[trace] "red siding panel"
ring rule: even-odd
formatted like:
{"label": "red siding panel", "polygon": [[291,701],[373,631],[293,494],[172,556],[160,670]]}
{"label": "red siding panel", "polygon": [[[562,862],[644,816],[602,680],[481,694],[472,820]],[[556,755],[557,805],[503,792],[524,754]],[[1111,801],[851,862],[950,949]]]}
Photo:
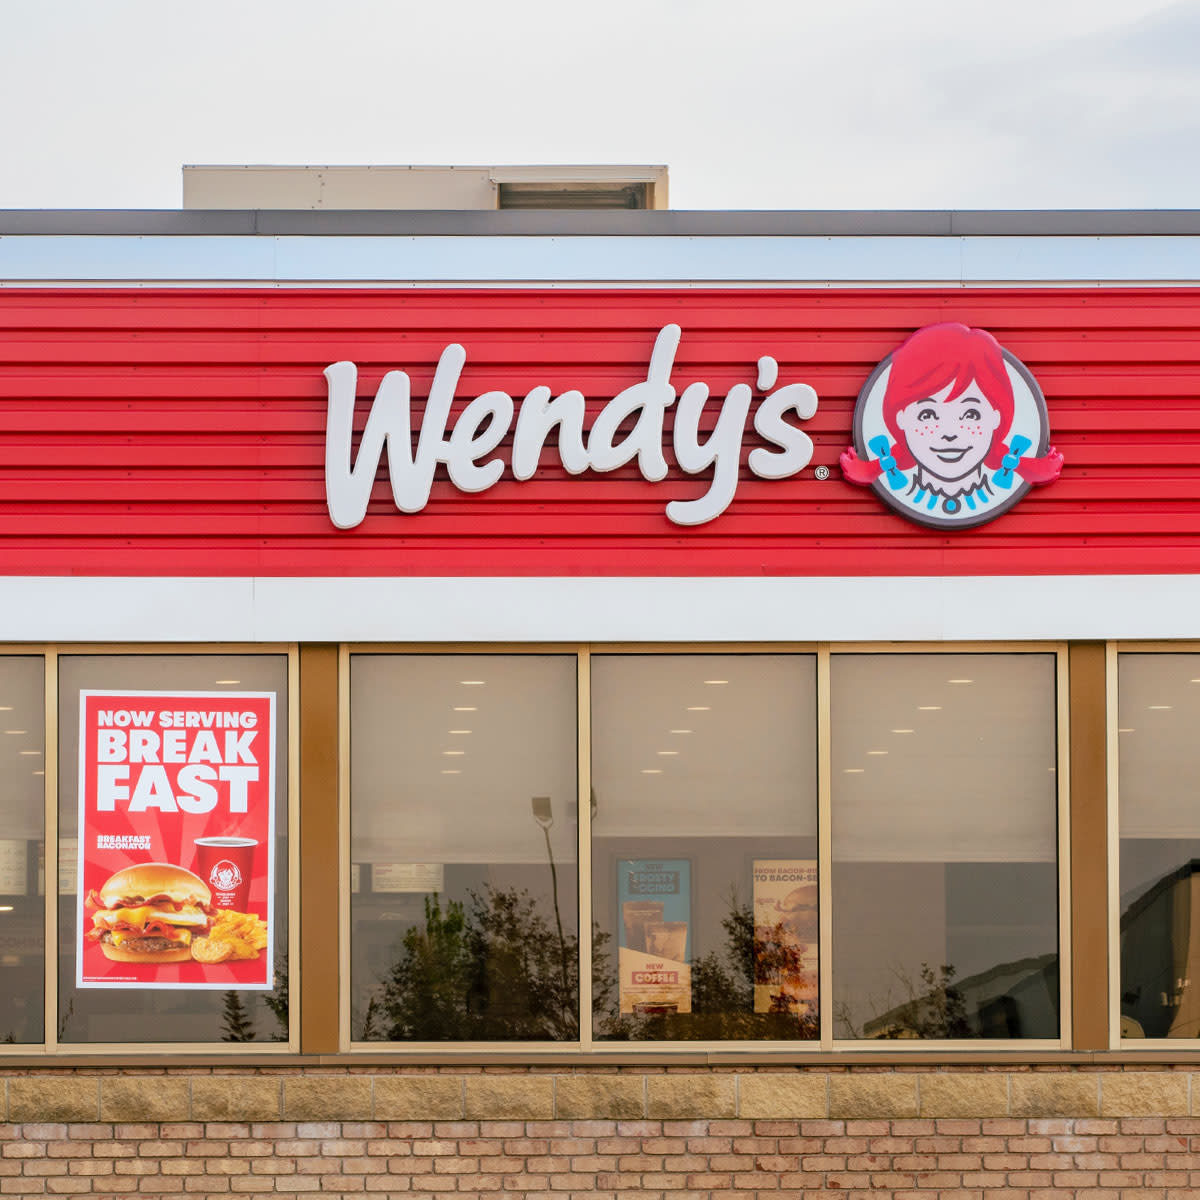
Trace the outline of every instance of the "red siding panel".
{"label": "red siding panel", "polygon": [[[0,571],[12,575],[976,575],[1059,573],[1189,573],[1200,569],[1200,289],[1045,289],[977,290],[473,290],[17,289],[0,292]],[[397,513],[382,471],[366,521],[352,531],[335,530],[324,507],[325,366],[344,358],[359,365],[360,423],[384,371],[406,369],[422,399],[444,346],[460,341],[468,354],[455,408],[489,387],[520,396],[536,384],[583,390],[591,420],[612,395],[644,376],[655,334],[671,321],[684,329],[672,382],[706,381],[718,398],[735,382],[753,383],[759,355],[778,358],[781,381],[814,385],[821,407],[805,427],[817,446],[812,464],[795,479],[766,483],[744,470],[756,435],[747,433],[741,481],[732,506],[712,523],[686,530],[670,523],[663,512],[669,500],[702,495],[708,480],[673,473],[661,484],[647,484],[633,469],[571,478],[549,450],[535,479],[519,484],[510,474],[479,496],[461,495],[440,472],[425,512]],[[1034,371],[1047,397],[1053,440],[1067,460],[1062,477],[987,526],[950,532],[922,529],[888,512],[872,493],[841,480],[837,457],[849,443],[854,397],[874,366],[921,324],[952,319],[988,329]],[[814,478],[818,464],[832,469],[827,481]]]}

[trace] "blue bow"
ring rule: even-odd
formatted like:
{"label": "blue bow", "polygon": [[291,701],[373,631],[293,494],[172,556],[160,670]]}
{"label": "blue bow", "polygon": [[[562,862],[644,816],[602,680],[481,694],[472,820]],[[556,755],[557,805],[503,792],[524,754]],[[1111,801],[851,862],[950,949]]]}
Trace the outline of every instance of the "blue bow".
{"label": "blue bow", "polygon": [[1018,436],[1012,439],[1008,452],[1002,457],[1002,468],[992,476],[992,481],[996,486],[1006,489],[1011,487],[1014,477],[1014,472],[1019,465],[1021,456],[1029,449],[1032,443],[1029,439],[1023,436]]}
{"label": "blue bow", "polygon": [[891,454],[892,445],[885,435],[880,435],[868,441],[868,449],[876,455],[883,473],[885,473],[891,488],[897,490],[904,486],[906,482],[905,476],[898,470],[895,458]]}

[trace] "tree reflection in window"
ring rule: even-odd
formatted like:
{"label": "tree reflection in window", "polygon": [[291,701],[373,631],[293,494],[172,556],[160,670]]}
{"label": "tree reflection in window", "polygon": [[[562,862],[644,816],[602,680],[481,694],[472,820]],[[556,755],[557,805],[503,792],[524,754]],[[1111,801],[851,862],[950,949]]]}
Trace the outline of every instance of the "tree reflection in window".
{"label": "tree reflection in window", "polygon": [[424,924],[411,926],[402,937],[397,959],[364,1014],[362,1040],[419,1041],[466,1040],[576,1040],[579,1035],[578,1002],[578,937],[553,927],[527,890],[485,888],[469,892],[467,902],[426,897]]}

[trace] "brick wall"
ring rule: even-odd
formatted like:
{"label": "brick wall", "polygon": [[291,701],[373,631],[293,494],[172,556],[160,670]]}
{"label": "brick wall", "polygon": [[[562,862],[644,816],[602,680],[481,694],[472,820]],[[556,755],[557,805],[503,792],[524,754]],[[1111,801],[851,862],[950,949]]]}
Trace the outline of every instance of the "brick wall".
{"label": "brick wall", "polygon": [[430,1197],[448,1192],[491,1192],[528,1200],[585,1196],[627,1200],[746,1200],[838,1194],[923,1200],[937,1196],[1160,1198],[1191,1196],[1200,1188],[1200,1115],[1193,1116],[1193,1074],[1186,1069],[970,1068],[514,1070],[476,1069],[272,1070],[48,1070],[0,1072],[6,1121],[0,1124],[0,1195],[289,1195]]}
{"label": "brick wall", "polygon": [[1200,1118],[1063,1119],[957,1119],[761,1121],[564,1121],[83,1124],[32,1124],[0,1126],[0,1195],[286,1195],[435,1197],[447,1193],[496,1193],[528,1200],[585,1196],[589,1198],[755,1200],[759,1197],[813,1197],[833,1190],[846,1197],[983,1197],[990,1191],[1011,1198],[1085,1194],[1095,1200],[1192,1196],[1200,1185]]}

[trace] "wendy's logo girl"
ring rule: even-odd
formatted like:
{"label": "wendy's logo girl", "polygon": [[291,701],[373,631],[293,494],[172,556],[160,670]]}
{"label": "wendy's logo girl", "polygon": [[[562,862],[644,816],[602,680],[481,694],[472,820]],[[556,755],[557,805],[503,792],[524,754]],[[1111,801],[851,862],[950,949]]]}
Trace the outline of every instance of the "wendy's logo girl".
{"label": "wendy's logo girl", "polygon": [[916,522],[937,527],[967,527],[989,521],[1015,505],[1032,485],[1053,482],[1061,473],[1063,458],[1050,444],[1046,406],[1040,389],[1030,372],[988,332],[956,323],[942,323],[919,329],[876,368],[859,395],[854,417],[854,447],[841,454],[842,473],[849,482],[872,487],[891,507]]}

